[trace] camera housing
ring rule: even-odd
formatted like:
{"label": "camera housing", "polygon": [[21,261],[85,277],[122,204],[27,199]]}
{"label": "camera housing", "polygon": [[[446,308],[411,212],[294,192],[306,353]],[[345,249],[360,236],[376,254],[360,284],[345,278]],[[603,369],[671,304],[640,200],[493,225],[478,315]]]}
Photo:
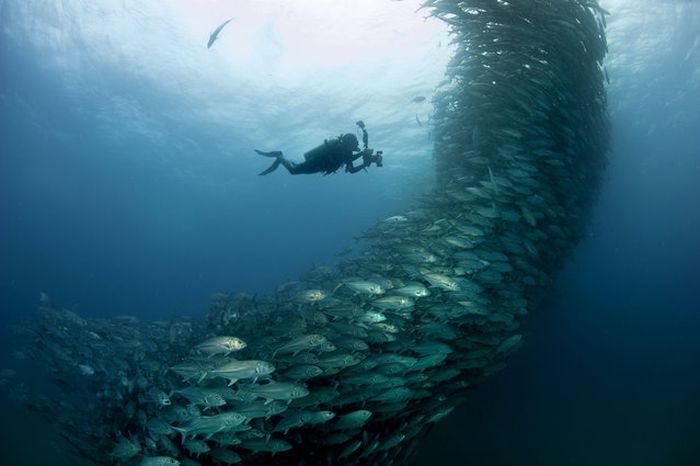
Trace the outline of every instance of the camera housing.
{"label": "camera housing", "polygon": [[383,158],[382,156],[383,152],[381,151],[377,151],[375,158],[375,162],[378,167],[383,167]]}

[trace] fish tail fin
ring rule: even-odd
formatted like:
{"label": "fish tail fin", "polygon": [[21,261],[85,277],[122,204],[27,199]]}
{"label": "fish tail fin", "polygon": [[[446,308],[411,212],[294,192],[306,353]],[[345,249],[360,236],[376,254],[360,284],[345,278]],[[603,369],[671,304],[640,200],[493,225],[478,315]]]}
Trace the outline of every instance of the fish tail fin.
{"label": "fish tail fin", "polygon": [[186,441],[187,435],[187,431],[184,429],[179,427],[171,426],[170,426],[172,429],[181,434],[181,443],[183,443]]}
{"label": "fish tail fin", "polygon": [[496,182],[494,177],[493,172],[490,166],[487,166],[490,179],[490,181],[493,187],[496,194],[498,195],[499,193],[498,186]]}

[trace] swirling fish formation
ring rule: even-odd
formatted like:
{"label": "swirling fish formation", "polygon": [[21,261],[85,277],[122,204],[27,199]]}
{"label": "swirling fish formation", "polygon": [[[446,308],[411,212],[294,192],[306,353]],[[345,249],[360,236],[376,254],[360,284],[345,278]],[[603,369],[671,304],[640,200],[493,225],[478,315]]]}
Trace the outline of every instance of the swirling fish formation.
{"label": "swirling fish formation", "polygon": [[153,465],[287,464],[292,465],[407,464],[419,439],[464,398],[469,387],[503,367],[509,355],[523,343],[518,323],[534,307],[583,233],[607,158],[608,128],[602,63],[605,55],[604,13],[595,0],[428,0],[423,10],[449,24],[456,50],[447,71],[447,79],[433,96],[437,187],[410,210],[384,220],[364,234],[369,244],[363,252],[332,267],[318,267],[269,296],[214,294],[206,321],[140,322],[133,318],[85,319],[69,311],[56,309],[44,296],[37,318],[18,329],[28,343],[24,351],[46,364],[62,394],[59,401],[17,390],[16,396],[54,421],[77,453],[98,463]]}

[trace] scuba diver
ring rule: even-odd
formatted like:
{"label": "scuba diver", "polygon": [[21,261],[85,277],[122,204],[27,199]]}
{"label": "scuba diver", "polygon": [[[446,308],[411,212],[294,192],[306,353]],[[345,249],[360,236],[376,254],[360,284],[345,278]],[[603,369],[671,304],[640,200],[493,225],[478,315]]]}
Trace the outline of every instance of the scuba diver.
{"label": "scuba diver", "polygon": [[[255,149],[256,153],[268,157],[272,157],[276,159],[271,166],[258,175],[266,175],[274,171],[281,163],[292,175],[301,174],[311,174],[320,172],[326,175],[336,172],[344,164],[346,173],[355,173],[368,167],[374,162],[379,168],[383,166],[382,150],[376,152],[368,147],[368,134],[364,122],[360,120],[356,124],[361,131],[364,149],[360,150],[357,137],[351,133],[343,134],[336,138],[324,141],[324,143],[305,153],[303,162],[298,163],[285,159],[281,151],[265,152]],[[362,157],[362,163],[354,167],[354,161]]]}

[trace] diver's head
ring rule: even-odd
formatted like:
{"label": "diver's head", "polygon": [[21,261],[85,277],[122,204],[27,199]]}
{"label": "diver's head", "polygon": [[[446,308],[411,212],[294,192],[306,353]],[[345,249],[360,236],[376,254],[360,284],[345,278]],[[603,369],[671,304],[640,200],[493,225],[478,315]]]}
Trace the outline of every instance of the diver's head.
{"label": "diver's head", "polygon": [[365,127],[364,121],[360,120],[356,122],[356,124],[360,129],[364,129]]}
{"label": "diver's head", "polygon": [[350,133],[346,133],[341,136],[340,139],[342,145],[352,150],[359,148],[359,145],[357,137],[354,134]]}

